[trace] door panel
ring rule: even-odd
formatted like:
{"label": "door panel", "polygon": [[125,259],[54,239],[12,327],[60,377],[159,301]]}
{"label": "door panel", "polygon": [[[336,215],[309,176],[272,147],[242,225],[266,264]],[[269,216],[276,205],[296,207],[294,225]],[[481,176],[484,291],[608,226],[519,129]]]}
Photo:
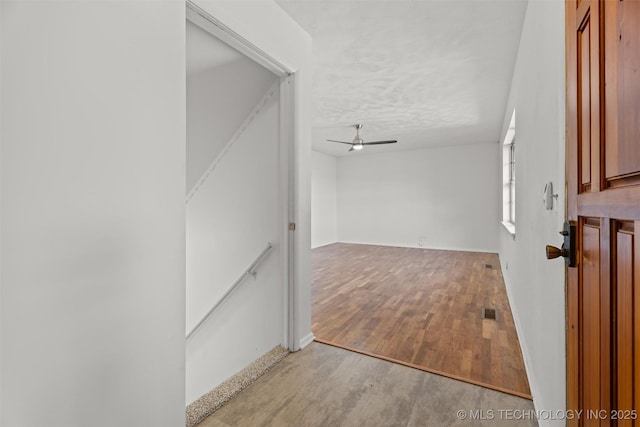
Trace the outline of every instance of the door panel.
{"label": "door panel", "polygon": [[[634,321],[633,259],[634,255],[634,222],[618,222],[616,226],[616,274],[617,280],[616,293],[617,347],[616,363],[617,367],[617,407],[621,410],[632,410],[634,406],[633,398],[634,364],[634,347],[633,343]],[[619,426],[632,426],[631,420],[621,420]]]}
{"label": "door panel", "polygon": [[584,25],[579,31],[578,42],[578,48],[579,56],[578,63],[579,107],[579,113],[578,120],[580,128],[579,141],[579,148],[581,161],[579,165],[581,178],[581,191],[588,191],[591,183],[591,135],[590,131],[591,121],[591,93],[590,70],[590,26],[588,16]]}
{"label": "door panel", "polygon": [[[605,90],[605,107],[606,139],[605,150],[607,183],[609,187],[638,183],[637,179],[630,180],[631,177],[639,178],[640,168],[640,98],[640,56],[637,51],[640,44],[640,1],[604,1],[603,6],[605,20],[603,33],[604,41],[604,66],[606,79]],[[625,120],[617,120],[622,116]]]}
{"label": "door panel", "polygon": [[[567,218],[577,223],[577,267],[567,270],[567,405],[569,409],[584,410],[583,416],[569,421],[572,426],[640,426],[636,416],[624,411],[640,410],[640,315],[635,314],[640,308],[640,285],[637,272],[640,267],[640,257],[636,249],[638,238],[636,230],[640,225],[640,29],[640,0],[566,0],[567,82]],[[617,419],[611,415],[621,415],[623,419]]]}
{"label": "door panel", "polygon": [[601,341],[600,304],[600,228],[595,224],[589,224],[589,220],[585,220],[582,229],[582,241],[581,286],[582,311],[581,322],[581,338],[583,359],[581,373],[583,387],[582,406],[585,410],[598,410],[602,407],[600,399],[600,390],[601,386],[600,375],[600,347]]}

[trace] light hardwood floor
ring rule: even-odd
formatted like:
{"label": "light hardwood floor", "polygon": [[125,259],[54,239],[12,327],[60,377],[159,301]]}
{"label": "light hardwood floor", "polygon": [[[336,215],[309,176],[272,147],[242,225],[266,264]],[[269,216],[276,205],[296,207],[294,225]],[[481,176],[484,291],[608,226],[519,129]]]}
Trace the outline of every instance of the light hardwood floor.
{"label": "light hardwood floor", "polygon": [[442,427],[447,426],[537,426],[531,401],[403,366],[318,343],[313,343],[301,351],[290,355],[232,400],[202,422],[199,427],[260,426],[294,427],[355,426],[379,427],[400,426]]}
{"label": "light hardwood floor", "polygon": [[[312,329],[318,341],[371,355],[523,397],[531,398],[524,365],[497,255],[488,253],[464,252],[337,243],[312,250],[313,289],[312,310]],[[481,315],[484,307],[496,309],[497,320],[483,319]]]}

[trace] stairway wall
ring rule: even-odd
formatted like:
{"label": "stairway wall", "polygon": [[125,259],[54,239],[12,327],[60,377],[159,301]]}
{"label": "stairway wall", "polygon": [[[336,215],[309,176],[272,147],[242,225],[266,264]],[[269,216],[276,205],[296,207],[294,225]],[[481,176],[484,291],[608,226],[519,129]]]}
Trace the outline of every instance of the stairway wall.
{"label": "stairway wall", "polygon": [[222,150],[222,156],[189,200],[187,206],[187,331],[191,329],[220,298],[270,241],[274,246],[265,259],[258,265],[256,278],[247,277],[229,297],[187,342],[186,369],[186,404],[190,403],[222,382],[277,345],[284,345],[284,305],[285,285],[282,272],[281,240],[283,223],[280,219],[279,178],[279,134],[280,118],[279,87],[276,83],[248,117],[235,139]]}

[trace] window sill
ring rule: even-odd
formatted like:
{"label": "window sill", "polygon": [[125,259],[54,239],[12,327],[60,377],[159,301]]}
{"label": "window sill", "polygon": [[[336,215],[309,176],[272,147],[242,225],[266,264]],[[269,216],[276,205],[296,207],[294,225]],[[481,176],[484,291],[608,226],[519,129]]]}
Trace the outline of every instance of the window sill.
{"label": "window sill", "polygon": [[501,223],[504,228],[515,238],[516,233],[515,224],[508,222],[502,221]]}

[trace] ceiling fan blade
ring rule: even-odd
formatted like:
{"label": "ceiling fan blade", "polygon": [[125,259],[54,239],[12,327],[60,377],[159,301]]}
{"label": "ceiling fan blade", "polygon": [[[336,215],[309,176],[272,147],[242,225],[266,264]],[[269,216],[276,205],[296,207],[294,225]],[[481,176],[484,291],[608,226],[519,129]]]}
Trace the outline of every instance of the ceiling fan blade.
{"label": "ceiling fan blade", "polygon": [[332,142],[341,143],[350,145],[354,145],[353,144],[352,142],[347,142],[343,141],[333,140],[327,139],[327,141]]}
{"label": "ceiling fan blade", "polygon": [[397,140],[385,140],[381,141],[377,141],[363,142],[363,145],[373,145],[386,144],[397,143]]}
{"label": "ceiling fan blade", "polygon": [[348,152],[355,151],[353,145],[348,151]]}

